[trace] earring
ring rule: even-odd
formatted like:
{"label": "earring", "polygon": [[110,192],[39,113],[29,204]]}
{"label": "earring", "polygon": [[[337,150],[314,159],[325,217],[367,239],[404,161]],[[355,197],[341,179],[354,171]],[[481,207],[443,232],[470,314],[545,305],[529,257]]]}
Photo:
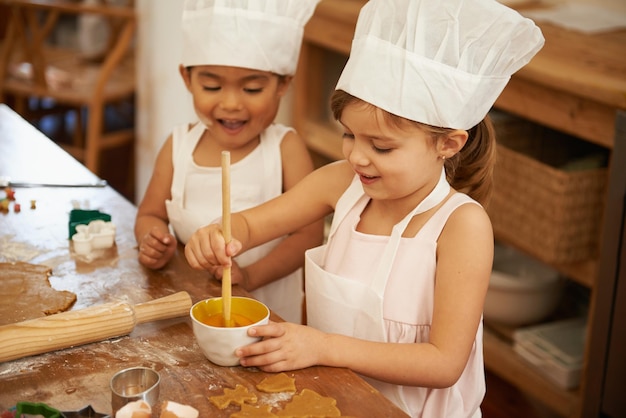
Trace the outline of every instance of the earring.
{"label": "earring", "polygon": [[445,161],[446,157],[447,156],[444,155],[440,156],[441,160]]}

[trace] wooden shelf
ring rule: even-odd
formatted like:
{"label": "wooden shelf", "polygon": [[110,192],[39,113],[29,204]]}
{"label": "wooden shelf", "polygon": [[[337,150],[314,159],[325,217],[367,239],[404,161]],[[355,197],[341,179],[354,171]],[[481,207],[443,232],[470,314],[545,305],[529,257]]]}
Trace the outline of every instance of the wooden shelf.
{"label": "wooden shelf", "polygon": [[308,147],[313,151],[331,160],[339,160],[344,159],[342,148],[342,142],[341,137],[342,133],[340,129],[328,123],[329,124],[316,123],[311,121],[307,121],[304,126],[303,136]]}
{"label": "wooden shelf", "polygon": [[366,0],[342,0],[340,1],[323,1],[318,4],[314,16],[305,27],[304,38],[305,42],[315,44],[329,50],[343,54],[347,56],[350,51],[355,27],[359,12],[361,8],[366,2]]}
{"label": "wooden shelf", "polygon": [[513,384],[522,391],[537,399],[563,417],[576,417],[580,407],[580,395],[578,390],[569,391],[560,388],[549,381],[542,375],[533,369],[531,365],[518,355],[513,349],[510,343],[499,337],[485,327],[483,340],[484,348],[485,367],[495,374]]}

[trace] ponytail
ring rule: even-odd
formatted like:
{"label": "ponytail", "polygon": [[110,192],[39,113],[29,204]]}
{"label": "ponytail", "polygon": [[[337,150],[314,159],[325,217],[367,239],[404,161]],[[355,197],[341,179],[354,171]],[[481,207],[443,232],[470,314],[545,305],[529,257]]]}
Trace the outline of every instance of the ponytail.
{"label": "ponytail", "polygon": [[485,207],[488,203],[492,193],[493,179],[493,173],[496,155],[495,129],[488,114],[480,123],[468,131],[469,135],[465,145],[460,152],[445,161],[444,165],[449,183],[457,190],[467,194]]}

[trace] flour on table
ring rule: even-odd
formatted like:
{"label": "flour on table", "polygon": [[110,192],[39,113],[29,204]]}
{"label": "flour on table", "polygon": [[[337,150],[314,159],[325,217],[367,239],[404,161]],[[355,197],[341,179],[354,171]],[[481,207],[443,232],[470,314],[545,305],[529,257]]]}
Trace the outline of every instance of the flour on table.
{"label": "flour on table", "polygon": [[0,238],[0,247],[2,250],[0,256],[0,261],[14,262],[21,261],[28,261],[40,255],[41,251],[27,244],[16,242],[11,242],[11,236],[5,236]]}

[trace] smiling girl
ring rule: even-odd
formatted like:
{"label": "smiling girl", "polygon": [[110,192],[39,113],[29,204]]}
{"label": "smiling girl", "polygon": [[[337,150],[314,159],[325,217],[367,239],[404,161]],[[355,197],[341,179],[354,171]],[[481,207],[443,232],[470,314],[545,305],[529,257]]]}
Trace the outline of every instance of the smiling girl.
{"label": "smiling girl", "polygon": [[[139,261],[148,268],[157,269],[166,265],[174,253],[178,241],[185,245],[195,230],[214,221],[221,215],[221,152],[227,149],[231,156],[231,207],[233,211],[240,211],[264,202],[288,190],[313,170],[313,164],[303,141],[293,129],[274,122],[282,98],[286,94],[296,68],[304,25],[312,14],[318,0],[297,0],[231,1],[218,0],[204,2],[186,1],[183,17],[183,61],[179,68],[182,79],[191,95],[198,122],[176,126],[160,151],[145,195],[139,206],[135,226],[135,235],[139,245]],[[304,250],[322,243],[322,221],[317,221],[293,230],[238,257],[233,264],[232,283],[240,285],[288,321],[299,323],[302,319]],[[222,276],[222,269],[217,267],[208,271],[219,280]]]}

